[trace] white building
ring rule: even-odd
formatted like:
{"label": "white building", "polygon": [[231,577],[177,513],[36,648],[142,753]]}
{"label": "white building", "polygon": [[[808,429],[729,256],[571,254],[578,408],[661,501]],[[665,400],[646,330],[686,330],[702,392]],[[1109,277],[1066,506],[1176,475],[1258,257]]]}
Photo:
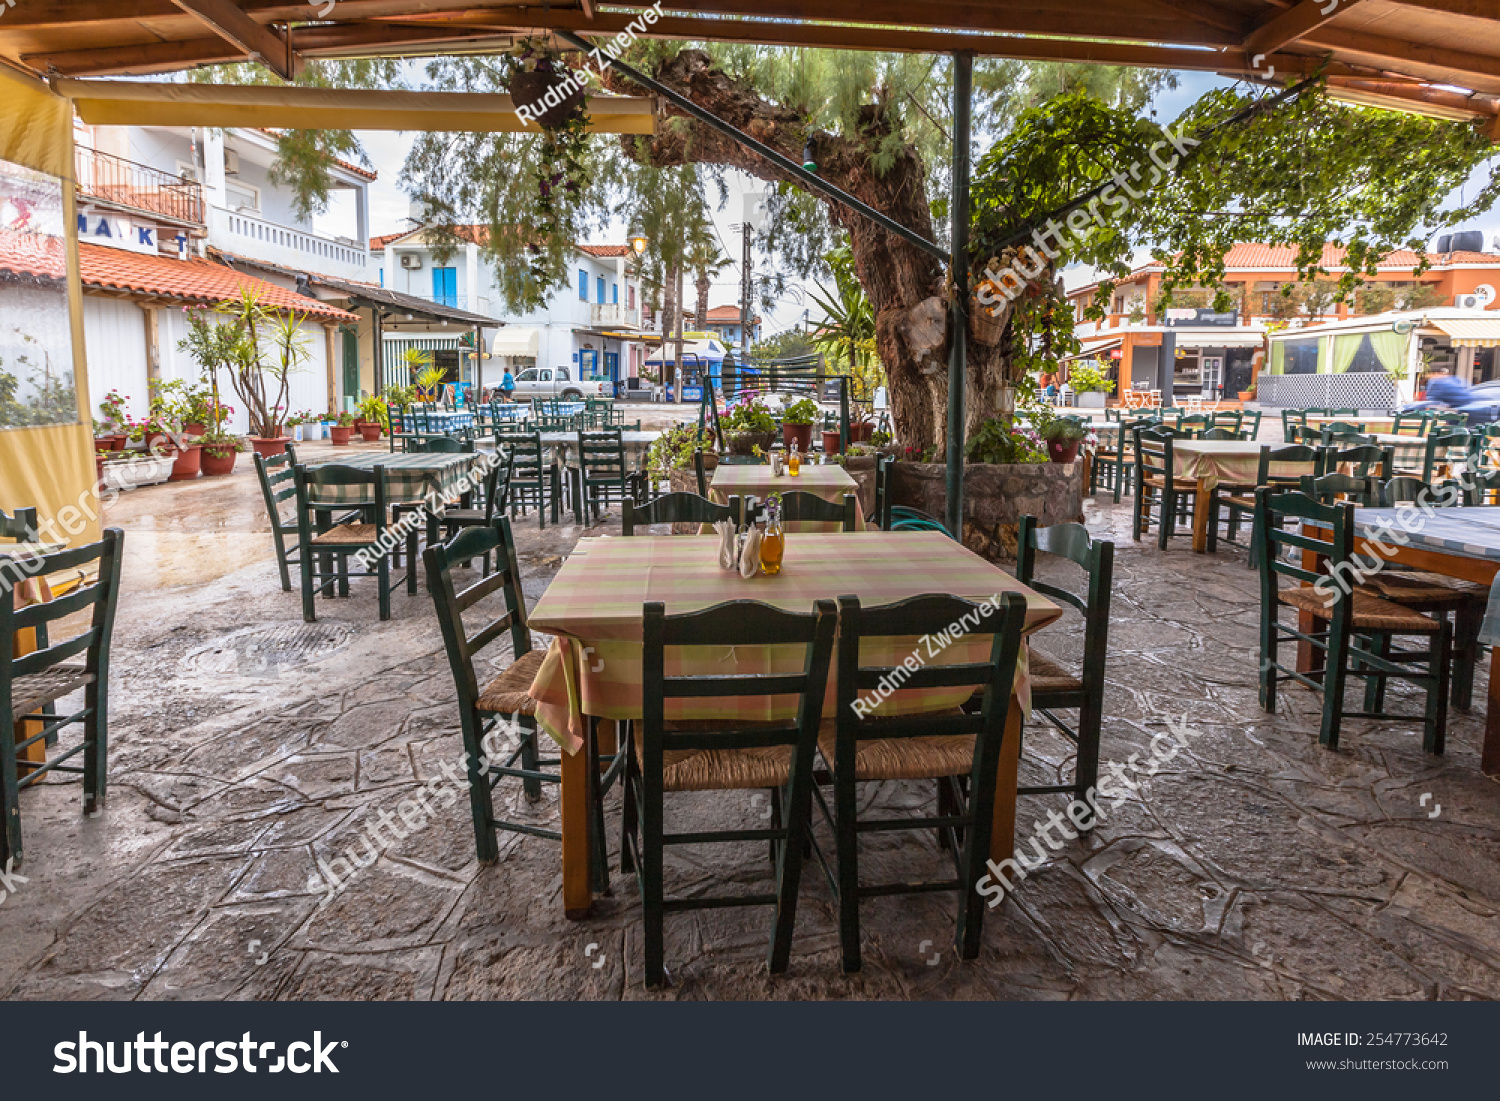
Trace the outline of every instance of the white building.
{"label": "white building", "polygon": [[[515,372],[533,366],[574,368],[580,378],[618,382],[638,375],[645,351],[636,338],[642,331],[639,282],[626,271],[630,251],[627,245],[577,245],[569,287],[555,291],[544,308],[522,315],[506,315],[494,271],[480,247],[488,242],[488,227],[464,225],[457,230],[464,243],[455,254],[439,263],[424,229],[376,237],[370,242],[382,288],[438,305],[492,318],[504,325],[487,347],[490,358],[479,364],[482,380],[465,366],[460,377],[466,383],[496,384],[506,367]],[[395,364],[408,347],[437,352],[448,350],[448,341],[458,338],[435,332],[432,326],[413,323],[385,333],[386,362]]]}

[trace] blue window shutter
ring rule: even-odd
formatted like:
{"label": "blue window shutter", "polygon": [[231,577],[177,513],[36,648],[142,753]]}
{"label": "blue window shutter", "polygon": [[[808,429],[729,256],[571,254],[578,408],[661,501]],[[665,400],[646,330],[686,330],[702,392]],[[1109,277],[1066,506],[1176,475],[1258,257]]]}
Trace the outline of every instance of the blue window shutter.
{"label": "blue window shutter", "polygon": [[611,304],[615,305],[619,305],[619,288],[618,284],[611,284]]}
{"label": "blue window shutter", "polygon": [[580,269],[578,273],[579,279],[579,298],[586,302],[588,299],[588,274],[586,270]]}
{"label": "blue window shutter", "polygon": [[596,286],[596,296],[597,304],[605,304],[605,280],[602,275],[597,277]]}

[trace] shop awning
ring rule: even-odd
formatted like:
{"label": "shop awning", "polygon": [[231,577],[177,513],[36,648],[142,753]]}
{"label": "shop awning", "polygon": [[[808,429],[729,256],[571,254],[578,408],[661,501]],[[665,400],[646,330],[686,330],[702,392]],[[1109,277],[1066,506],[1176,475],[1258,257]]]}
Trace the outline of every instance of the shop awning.
{"label": "shop awning", "polygon": [[1500,346],[1500,318],[1477,317],[1475,318],[1449,319],[1428,318],[1427,324],[1436,327],[1449,336],[1451,344],[1455,347],[1493,347]]}
{"label": "shop awning", "polygon": [[1061,357],[1064,362],[1076,359],[1092,359],[1106,354],[1110,351],[1122,347],[1124,338],[1114,338],[1100,342],[1088,344],[1079,352],[1069,356]]}
{"label": "shop awning", "polygon": [[491,354],[497,356],[526,357],[536,358],[539,353],[539,332],[536,328],[514,327],[509,326],[499,331],[491,342]]}
{"label": "shop awning", "polygon": [[1180,348],[1215,348],[1248,347],[1261,348],[1264,342],[1264,333],[1227,328],[1217,331],[1177,331],[1176,346]]}
{"label": "shop awning", "polygon": [[435,336],[383,333],[383,339],[389,345],[399,345],[401,351],[412,349],[420,351],[442,351],[459,349],[461,345],[460,338],[456,336]]}

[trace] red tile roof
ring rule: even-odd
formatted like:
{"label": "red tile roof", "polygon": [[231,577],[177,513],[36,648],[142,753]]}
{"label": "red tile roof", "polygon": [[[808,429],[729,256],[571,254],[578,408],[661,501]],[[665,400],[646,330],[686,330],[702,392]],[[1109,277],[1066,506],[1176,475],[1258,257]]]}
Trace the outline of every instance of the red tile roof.
{"label": "red tile roof", "polygon": [[[1295,248],[1254,243],[1238,243],[1230,249],[1225,258],[1226,271],[1265,269],[1290,272],[1296,270]],[[1465,251],[1447,254],[1435,253],[1426,254],[1433,268],[1441,269],[1456,265],[1474,265],[1500,267],[1500,255]],[[1395,250],[1378,261],[1377,269],[1383,271],[1412,271],[1419,261],[1419,254],[1410,250]],[[1344,260],[1347,250],[1331,245],[1325,245],[1319,265],[1331,272],[1345,271]],[[1152,261],[1133,270],[1118,282],[1130,282],[1139,276],[1165,270],[1160,262]],[[1096,282],[1069,292],[1071,298],[1096,288]]]}
{"label": "red tile roof", "polygon": [[[718,322],[739,323],[741,316],[741,307],[733,305],[724,305],[709,309],[706,319],[710,322]],[[758,316],[754,318],[754,324],[759,324],[761,320]]]}
{"label": "red tile roof", "polygon": [[632,251],[629,245],[589,245],[585,244],[577,246],[580,251],[599,258],[614,258],[630,255]]}
{"label": "red tile roof", "polygon": [[[357,322],[356,315],[221,265],[198,259],[183,261],[80,242],[79,251],[81,281],[85,287],[126,292],[188,303],[211,304],[235,300],[244,286],[256,289],[266,305],[330,320]],[[41,277],[60,278],[62,270],[62,239],[26,234],[0,233],[0,270]]]}

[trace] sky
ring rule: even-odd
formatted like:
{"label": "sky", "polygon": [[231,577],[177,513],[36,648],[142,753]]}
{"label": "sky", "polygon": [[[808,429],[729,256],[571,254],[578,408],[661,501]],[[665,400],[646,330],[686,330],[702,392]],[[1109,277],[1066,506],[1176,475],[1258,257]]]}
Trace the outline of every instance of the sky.
{"label": "sky", "polygon": [[[410,199],[398,187],[401,170],[414,137],[404,133],[362,131],[356,133],[379,177],[370,187],[370,225],[372,237],[409,228]],[[710,294],[710,306],[740,303],[742,243],[740,233],[734,228],[744,220],[744,195],[759,192],[763,182],[732,170],[728,175],[729,199],[723,208],[710,210],[723,251],[732,264],[720,272]],[[787,292],[776,301],[758,303],[764,336],[802,325],[805,309],[815,324],[822,312],[811,300],[802,281],[788,283]],[[1207,91],[1234,83],[1213,74],[1178,72],[1178,88],[1159,93],[1153,103],[1157,119],[1164,123],[1173,119]],[[353,197],[337,194],[328,212],[317,219],[318,229],[339,235],[354,236]],[[1070,289],[1094,281],[1094,269],[1075,264],[1062,272],[1065,285]],[[587,243],[623,243],[629,228],[618,218]],[[1488,174],[1482,166],[1468,184],[1444,204],[1449,206],[1462,201],[1462,192],[1479,187]],[[1488,247],[1500,229],[1500,217],[1463,228],[1484,230]],[[752,262],[759,273],[770,258],[757,251]],[[1144,249],[1137,254],[1136,263],[1142,263],[1150,257]],[[690,303],[695,300],[692,287],[686,288]]]}

